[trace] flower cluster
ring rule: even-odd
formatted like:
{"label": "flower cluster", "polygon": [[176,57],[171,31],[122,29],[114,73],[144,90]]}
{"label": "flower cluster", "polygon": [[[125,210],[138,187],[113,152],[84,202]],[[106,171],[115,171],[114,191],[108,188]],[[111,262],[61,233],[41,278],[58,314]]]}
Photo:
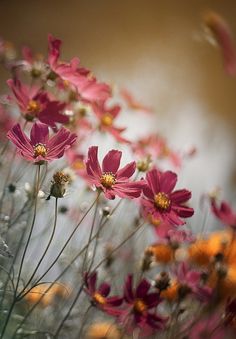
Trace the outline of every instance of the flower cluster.
{"label": "flower cluster", "polygon": [[[132,140],[129,127],[119,123],[119,118],[133,111],[134,123],[145,112],[145,119],[153,119],[154,110],[137,99],[126,89],[112,93],[110,85],[101,81],[74,56],[69,62],[61,59],[61,40],[49,34],[48,39],[48,53],[45,57],[34,53],[29,47],[24,47],[19,61],[13,46],[0,39],[0,61],[11,75],[7,82],[9,93],[3,95],[0,107],[0,169],[2,177],[0,200],[0,255],[6,257],[1,261],[0,322],[0,338],[36,335],[59,338],[108,338],[117,339],[133,337],[159,338],[234,338],[236,331],[236,214],[228,202],[218,203],[216,197],[211,197],[208,207],[214,217],[225,227],[224,231],[201,234],[191,221],[203,212],[197,206],[192,208],[192,192],[186,188],[178,188],[178,179],[183,177],[181,169],[185,161],[195,154],[195,148],[187,152],[173,149],[165,138],[157,131],[144,137],[142,133]],[[234,74],[234,60],[229,32],[219,17],[210,16],[206,23],[214,32],[223,48],[224,58],[230,73]],[[108,139],[110,147],[105,151]],[[105,140],[105,147],[99,140]]]}

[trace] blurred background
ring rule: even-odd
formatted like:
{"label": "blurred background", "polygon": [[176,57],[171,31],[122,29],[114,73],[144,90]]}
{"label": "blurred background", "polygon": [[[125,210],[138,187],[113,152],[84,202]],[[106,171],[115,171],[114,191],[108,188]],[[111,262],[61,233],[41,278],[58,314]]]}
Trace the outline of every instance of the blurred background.
{"label": "blurred background", "polygon": [[[181,174],[181,178],[195,193],[198,200],[200,192],[209,190],[219,185],[224,192],[224,197],[230,200],[236,200],[234,189],[236,182],[236,162],[235,154],[236,136],[235,132],[236,124],[236,78],[230,77],[224,72],[221,51],[207,41],[203,26],[203,14],[210,9],[222,15],[228,23],[236,38],[236,2],[232,0],[182,0],[174,1],[166,0],[126,1],[103,0],[11,1],[1,0],[0,7],[1,37],[12,42],[19,48],[24,44],[31,46],[36,52],[47,53],[47,36],[49,32],[63,40],[62,58],[69,59],[76,55],[81,59],[82,64],[93,70],[99,79],[128,89],[143,103],[153,107],[156,113],[155,123],[151,128],[166,136],[173,147],[179,149],[195,145],[198,151],[196,157],[187,164]],[[6,89],[4,82],[9,75],[1,69],[1,93]],[[136,128],[142,130],[147,118],[145,115]]]}

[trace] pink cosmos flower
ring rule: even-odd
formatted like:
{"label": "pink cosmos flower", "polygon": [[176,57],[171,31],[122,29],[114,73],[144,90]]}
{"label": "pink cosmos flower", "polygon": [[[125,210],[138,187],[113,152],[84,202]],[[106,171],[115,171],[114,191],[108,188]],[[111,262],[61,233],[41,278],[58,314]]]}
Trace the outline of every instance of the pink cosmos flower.
{"label": "pink cosmos flower", "polygon": [[116,195],[122,198],[126,198],[131,199],[139,197],[144,186],[144,180],[133,182],[129,181],[130,177],[134,174],[136,167],[135,162],[131,162],[124,167],[119,169],[122,152],[117,150],[112,150],[107,153],[103,160],[101,169],[98,159],[98,146],[93,146],[89,148],[88,154],[88,158],[86,162],[86,167],[90,182],[100,189],[104,192],[106,198],[110,199],[114,199]]}
{"label": "pink cosmos flower", "polygon": [[21,112],[27,120],[31,121],[37,118],[41,122],[46,124],[55,129],[56,127],[56,122],[63,124],[67,123],[69,120],[68,116],[61,113],[66,108],[66,104],[58,101],[50,100],[47,93],[41,91],[36,87],[29,87],[21,83],[20,80],[16,79],[15,80],[9,79],[7,83],[11,89],[14,95],[14,99],[19,107]]}
{"label": "pink cosmos flower", "polygon": [[119,320],[126,329],[128,333],[132,332],[134,328],[138,327],[141,328],[143,335],[149,335],[155,330],[160,330],[164,329],[167,318],[160,315],[156,313],[156,307],[161,303],[161,299],[158,293],[154,292],[150,292],[151,284],[145,279],[141,280],[136,288],[133,287],[133,276],[129,274],[125,282],[124,291],[124,300],[126,304],[124,310],[123,308],[119,317]]}
{"label": "pink cosmos flower", "polygon": [[234,76],[236,75],[236,49],[234,40],[232,34],[231,30],[227,23],[220,15],[216,13],[211,11],[212,12],[208,12],[205,16],[205,23],[210,30],[211,30],[219,45],[220,46],[223,57],[224,65],[226,71],[229,75]]}
{"label": "pink cosmos flower", "polygon": [[111,287],[109,283],[103,282],[98,288],[96,287],[97,281],[97,272],[93,272],[89,274],[87,273],[86,272],[84,279],[86,288],[83,290],[90,296],[92,305],[109,314],[109,315],[116,316],[120,314],[120,311],[116,308],[121,305],[123,301],[123,297],[116,296],[108,297],[110,293]]}
{"label": "pink cosmos flower", "polygon": [[130,143],[128,140],[123,137],[122,137],[121,133],[125,131],[126,128],[119,128],[115,126],[114,125],[114,121],[118,115],[121,109],[122,108],[118,105],[114,105],[113,107],[109,108],[106,107],[106,103],[105,102],[102,102],[98,103],[94,103],[92,107],[93,107],[94,112],[99,120],[99,127],[101,131],[107,132],[113,135],[113,136],[118,142],[125,143]]}
{"label": "pink cosmos flower", "polygon": [[185,204],[191,197],[191,192],[185,189],[183,189],[172,192],[177,182],[177,175],[170,171],[162,172],[155,168],[147,173],[146,178],[147,183],[143,190],[144,196],[141,200],[141,206],[143,215],[148,218],[152,217],[155,221],[166,222],[173,225],[183,225],[184,221],[179,218],[186,218],[190,217],[194,214],[194,210],[191,208],[186,206]]}
{"label": "pink cosmos flower", "polygon": [[39,164],[41,164],[47,161],[51,161],[62,157],[64,153],[64,151],[68,148],[75,142],[77,137],[75,133],[70,133],[70,131],[63,127],[56,133],[53,137],[49,138],[49,129],[47,125],[40,123],[34,123],[31,129],[30,138],[23,132],[19,124],[14,125],[12,129],[8,132],[7,136],[16,146],[18,151],[24,159]]}
{"label": "pink cosmos flower", "polygon": [[107,100],[111,93],[111,89],[107,84],[103,83],[98,83],[96,79],[90,75],[90,71],[84,68],[79,67],[80,60],[77,58],[73,58],[70,63],[59,62],[61,40],[55,38],[50,34],[48,38],[49,48],[48,62],[52,71],[60,77],[63,81],[67,82],[73,86],[77,90],[79,98],[85,102],[92,103],[90,102]]}
{"label": "pink cosmos flower", "polygon": [[179,294],[179,298],[184,297],[188,294],[191,294],[195,296],[199,301],[204,302],[209,302],[212,296],[212,289],[207,286],[203,285],[201,279],[202,273],[194,269],[190,268],[190,267],[187,262],[182,262],[173,270],[178,282],[180,285],[178,293]]}
{"label": "pink cosmos flower", "polygon": [[220,207],[218,207],[216,203],[216,199],[212,198],[211,201],[211,207],[212,211],[218,219],[220,219],[223,223],[224,224],[231,227],[235,230],[236,230],[236,212],[234,212],[232,208],[226,201],[222,201],[220,205]]}
{"label": "pink cosmos flower", "polygon": [[168,159],[176,168],[180,168],[182,163],[182,159],[179,153],[172,150],[168,145],[166,140],[161,136],[157,134],[152,134],[147,137],[142,138],[140,139],[136,142],[132,144],[132,151],[137,155],[140,157],[146,157],[151,156],[151,157],[154,161],[158,159]]}

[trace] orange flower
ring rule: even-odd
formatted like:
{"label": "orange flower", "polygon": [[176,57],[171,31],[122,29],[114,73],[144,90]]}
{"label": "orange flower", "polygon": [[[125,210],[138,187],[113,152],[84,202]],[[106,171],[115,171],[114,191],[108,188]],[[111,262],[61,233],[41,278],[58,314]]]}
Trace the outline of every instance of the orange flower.
{"label": "orange flower", "polygon": [[216,254],[220,253],[224,254],[228,245],[229,244],[231,239],[231,235],[230,232],[216,232],[212,234],[211,234],[209,238],[207,239],[201,239],[197,240],[191,245],[190,245],[188,249],[189,259],[192,263],[202,266],[207,266],[211,263],[214,258]]}
{"label": "orange flower", "polygon": [[116,325],[112,324],[108,322],[102,322],[100,323],[95,323],[90,326],[87,331],[86,334],[85,338],[88,339],[121,339],[122,336],[119,330]]}
{"label": "orange flower", "polygon": [[148,247],[145,252],[152,255],[155,259],[156,262],[160,262],[161,263],[166,264],[174,260],[174,250],[170,245],[166,244],[155,244]]}
{"label": "orange flower", "polygon": [[[39,301],[40,299],[40,306],[45,307],[52,304],[57,297],[59,297],[63,299],[68,297],[68,296],[71,292],[70,288],[64,285],[57,283],[53,284],[49,283],[44,283],[46,284],[41,284],[33,288],[26,294],[25,298],[28,302],[33,304]],[[52,287],[49,289],[50,285]]]}
{"label": "orange flower", "polygon": [[177,281],[173,281],[170,286],[166,289],[162,291],[161,292],[161,297],[165,299],[170,302],[171,302],[175,301],[178,297],[179,283]]}
{"label": "orange flower", "polygon": [[215,289],[218,297],[221,299],[225,299],[229,297],[232,298],[236,297],[236,267],[230,266],[226,268],[226,270],[225,275],[219,277],[219,273],[214,270],[211,274],[209,278],[208,283],[210,287]]}

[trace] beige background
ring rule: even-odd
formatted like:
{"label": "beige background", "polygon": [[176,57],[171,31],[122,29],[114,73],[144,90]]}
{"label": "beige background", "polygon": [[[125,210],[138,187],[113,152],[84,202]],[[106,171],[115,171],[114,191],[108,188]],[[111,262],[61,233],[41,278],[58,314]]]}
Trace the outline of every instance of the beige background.
{"label": "beige background", "polygon": [[[162,0],[124,1],[107,0],[9,1],[0,0],[0,12],[1,34],[4,38],[13,42],[19,47],[25,43],[30,44],[36,51],[47,52],[47,34],[50,32],[63,40],[63,58],[70,58],[77,54],[84,65],[91,68],[99,78],[129,88],[146,103],[150,103],[155,108],[157,116],[157,126],[163,128],[163,131],[179,145],[189,142],[199,143],[202,152],[210,145],[199,167],[209,169],[210,165],[203,160],[211,162],[211,155],[214,159],[208,174],[217,172],[216,178],[211,184],[221,181],[222,171],[226,177],[219,183],[229,188],[236,182],[235,146],[236,108],[236,78],[230,78],[224,72],[220,52],[206,41],[201,24],[202,14],[207,9],[215,10],[226,18],[236,36],[236,2],[227,0],[182,0],[170,1]],[[7,76],[5,72],[1,72],[3,81]],[[201,133],[194,134],[196,129],[201,129]],[[179,132],[175,132],[175,125]]]}

